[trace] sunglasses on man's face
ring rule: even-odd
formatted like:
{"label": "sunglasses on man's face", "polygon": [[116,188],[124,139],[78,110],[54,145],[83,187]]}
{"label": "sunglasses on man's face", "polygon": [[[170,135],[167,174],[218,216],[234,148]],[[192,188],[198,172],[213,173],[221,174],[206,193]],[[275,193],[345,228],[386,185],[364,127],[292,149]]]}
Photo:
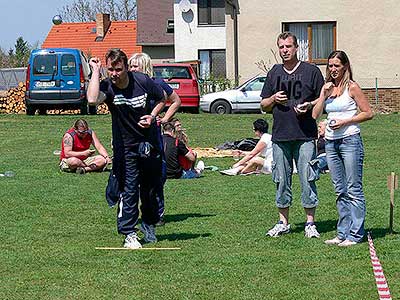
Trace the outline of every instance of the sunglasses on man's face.
{"label": "sunglasses on man's face", "polygon": [[78,130],[76,131],[80,134],[84,134],[88,133],[88,130]]}

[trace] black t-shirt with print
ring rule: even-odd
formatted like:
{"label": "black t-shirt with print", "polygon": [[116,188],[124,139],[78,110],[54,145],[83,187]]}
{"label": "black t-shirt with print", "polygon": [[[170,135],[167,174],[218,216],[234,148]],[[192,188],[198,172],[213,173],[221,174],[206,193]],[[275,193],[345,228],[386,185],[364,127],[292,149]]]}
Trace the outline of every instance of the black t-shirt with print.
{"label": "black t-shirt with print", "polygon": [[163,137],[164,150],[165,154],[167,171],[167,178],[180,178],[182,175],[182,171],[183,171],[182,167],[179,163],[178,159],[178,155],[185,156],[189,151],[183,142],[178,140],[174,137],[168,134],[164,134]]}
{"label": "black t-shirt with print", "polygon": [[302,103],[312,101],[319,97],[320,91],[324,83],[323,77],[318,67],[302,61],[296,70],[290,74],[285,71],[282,64],[277,64],[269,71],[261,93],[261,98],[268,98],[279,91],[284,91],[288,97],[288,101],[286,105],[275,104],[272,110],[273,116],[272,141],[274,142],[300,140],[314,140],[317,136],[317,125],[312,116],[311,109],[304,114],[297,115],[293,107]]}
{"label": "black t-shirt with print", "polygon": [[163,91],[159,85],[154,83],[153,79],[142,73],[136,73],[128,72],[129,82],[128,86],[124,89],[120,89],[111,83],[110,79],[103,80],[100,84],[100,90],[106,94],[106,103],[112,115],[113,139],[122,139],[121,141],[125,147],[131,146],[143,141],[148,141],[153,144],[156,140],[156,135],[155,122],[148,128],[141,128],[138,124],[140,117],[151,113],[150,99],[157,101],[162,101],[164,97]]}

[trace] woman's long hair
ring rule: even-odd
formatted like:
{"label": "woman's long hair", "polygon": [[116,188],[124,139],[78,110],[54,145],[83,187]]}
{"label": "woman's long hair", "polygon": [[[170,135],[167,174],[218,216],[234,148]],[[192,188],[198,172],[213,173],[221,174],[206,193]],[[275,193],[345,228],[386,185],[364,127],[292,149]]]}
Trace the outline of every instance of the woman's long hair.
{"label": "woman's long hair", "polygon": [[344,51],[339,50],[335,51],[334,51],[329,55],[327,64],[326,69],[326,82],[334,82],[334,80],[331,75],[331,73],[329,69],[329,60],[333,58],[338,58],[343,65],[344,67],[344,72],[343,76],[340,81],[339,84],[340,95],[342,95],[344,91],[348,86],[351,81],[353,81],[353,76],[351,68],[349,59],[347,55]]}
{"label": "woman's long hair", "polygon": [[153,68],[151,59],[149,55],[143,52],[141,53],[136,53],[131,56],[128,61],[129,68],[131,68],[131,64],[134,62],[136,62],[141,66],[142,70],[142,72],[146,74],[150,77],[153,77]]}

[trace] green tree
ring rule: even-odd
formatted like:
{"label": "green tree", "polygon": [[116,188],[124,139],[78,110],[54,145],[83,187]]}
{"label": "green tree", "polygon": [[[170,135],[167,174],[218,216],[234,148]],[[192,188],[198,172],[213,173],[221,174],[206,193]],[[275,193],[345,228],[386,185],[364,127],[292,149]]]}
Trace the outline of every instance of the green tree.
{"label": "green tree", "polygon": [[19,37],[16,41],[15,47],[14,62],[14,67],[23,67],[27,66],[30,53],[31,49],[27,41],[26,41],[21,37]]}

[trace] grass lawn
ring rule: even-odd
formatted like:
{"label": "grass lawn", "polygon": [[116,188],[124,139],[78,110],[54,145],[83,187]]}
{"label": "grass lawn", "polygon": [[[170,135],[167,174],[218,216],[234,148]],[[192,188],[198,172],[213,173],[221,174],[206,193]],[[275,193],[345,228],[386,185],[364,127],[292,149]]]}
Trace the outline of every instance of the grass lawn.
{"label": "grass lawn", "polygon": [[[277,220],[277,210],[274,202],[275,188],[269,175],[228,177],[212,171],[206,171],[204,177],[197,180],[169,180],[166,185],[166,226],[157,229],[158,247],[182,247],[180,251],[118,251],[96,250],[95,247],[121,247],[123,238],[116,233],[116,210],[107,206],[103,195],[109,173],[88,174],[83,176],[59,173],[58,158],[52,151],[59,149],[62,135],[79,116],[48,116],[0,115],[0,173],[12,169],[17,175],[11,178],[0,177],[0,299],[147,299],[219,299],[378,299],[367,243],[345,249],[324,245],[323,240],[334,237],[336,218],[335,198],[329,176],[324,174],[318,182],[320,204],[317,210],[317,224],[322,238],[309,240],[303,237],[304,213],[300,205],[298,177],[294,177],[294,201],[290,217],[293,233],[280,238],[266,238],[265,233]],[[377,253],[380,259],[394,299],[400,299],[400,236],[388,234],[389,194],[386,177],[393,171],[400,174],[400,115],[375,116],[372,121],[362,124],[362,132],[365,148],[364,182],[367,205],[366,228],[372,232]],[[253,136],[252,121],[259,117],[271,120],[271,115],[232,115],[224,116],[179,114],[193,147],[211,147],[225,142]],[[87,116],[88,122],[110,151],[111,125],[110,116]],[[229,158],[204,159],[206,164],[226,168],[234,162]],[[395,230],[400,231],[400,197],[396,191]]]}

